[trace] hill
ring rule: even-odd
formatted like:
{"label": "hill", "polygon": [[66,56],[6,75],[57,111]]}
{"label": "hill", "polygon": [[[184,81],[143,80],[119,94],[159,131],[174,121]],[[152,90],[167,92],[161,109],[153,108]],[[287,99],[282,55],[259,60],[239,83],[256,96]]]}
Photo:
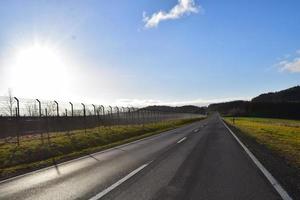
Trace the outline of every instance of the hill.
{"label": "hill", "polygon": [[148,110],[164,112],[184,113],[190,113],[201,114],[205,114],[206,112],[206,107],[199,107],[191,105],[188,105],[184,106],[177,107],[165,106],[149,106],[142,109]]}
{"label": "hill", "polygon": [[271,102],[275,103],[284,102],[300,102],[300,86],[297,86],[284,90],[276,92],[273,92],[262,94],[252,99],[252,102]]}
{"label": "hill", "polygon": [[279,118],[283,118],[300,119],[300,86],[296,86],[288,89],[277,92],[272,92],[260,95],[254,98],[250,101],[235,101],[220,103],[212,104],[207,107],[209,112],[217,111],[223,115],[232,116],[243,116],[262,117]]}

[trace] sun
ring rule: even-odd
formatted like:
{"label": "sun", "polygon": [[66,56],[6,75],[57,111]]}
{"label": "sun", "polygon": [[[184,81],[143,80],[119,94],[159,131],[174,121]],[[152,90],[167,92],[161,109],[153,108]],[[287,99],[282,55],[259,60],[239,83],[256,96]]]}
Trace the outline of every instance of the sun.
{"label": "sun", "polygon": [[67,88],[69,84],[68,66],[66,63],[63,55],[59,49],[55,48],[50,45],[36,43],[32,45],[20,48],[16,52],[14,56],[14,62],[10,68],[9,79],[10,84],[12,88],[27,96],[34,95],[38,95],[43,97],[54,96],[60,96]]}

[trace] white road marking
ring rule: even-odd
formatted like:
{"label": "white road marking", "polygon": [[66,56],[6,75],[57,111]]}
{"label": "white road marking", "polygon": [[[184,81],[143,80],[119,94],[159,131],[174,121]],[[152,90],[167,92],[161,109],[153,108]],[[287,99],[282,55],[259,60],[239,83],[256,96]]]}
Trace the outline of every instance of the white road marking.
{"label": "white road marking", "polygon": [[199,129],[195,129],[194,132],[195,133],[199,131]]}
{"label": "white road marking", "polygon": [[184,141],[185,139],[186,141],[186,137],[183,138],[177,142],[178,144]]}
{"label": "white road marking", "polygon": [[148,163],[141,166],[130,173],[112,185],[104,190],[93,197],[88,200],[97,200],[101,198],[108,193],[117,187],[130,178],[136,174],[150,164],[152,161]]}
{"label": "white road marking", "polygon": [[242,147],[248,155],[260,170],[265,176],[271,184],[279,194],[283,200],[292,200],[292,199],[289,195],[282,187],[279,183],[271,174],[260,162],[252,153],[238,138],[231,129],[227,126],[225,122],[221,119],[224,125],[229,131],[237,141]]}

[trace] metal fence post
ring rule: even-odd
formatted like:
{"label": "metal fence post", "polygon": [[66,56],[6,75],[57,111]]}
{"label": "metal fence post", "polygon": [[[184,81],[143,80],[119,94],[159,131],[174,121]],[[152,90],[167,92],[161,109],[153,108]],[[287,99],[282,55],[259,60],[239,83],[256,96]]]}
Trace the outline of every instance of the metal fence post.
{"label": "metal fence post", "polygon": [[97,122],[96,115],[97,117],[96,111],[96,107],[93,103],[92,105],[94,110],[94,114],[93,118],[94,120],[92,121],[94,121],[96,126],[97,126]]}
{"label": "metal fence post", "polygon": [[80,104],[83,106],[84,122],[84,126],[85,132],[86,134],[86,113],[85,104],[83,103]]}
{"label": "metal fence post", "polygon": [[[41,129],[41,124],[42,120],[41,122],[42,118],[41,120],[42,115],[41,106],[41,101],[38,99],[35,100],[38,102],[39,108],[39,121],[40,119],[39,124],[40,129]],[[41,138],[42,144],[44,144],[43,133],[43,132],[44,131],[40,130],[41,131],[40,135],[41,133]]]}
{"label": "metal fence post", "polygon": [[45,112],[46,122],[46,128],[47,134],[48,144],[50,144],[50,139],[49,130],[49,126],[48,113],[47,108],[45,108]]}
{"label": "metal fence post", "polygon": [[59,117],[59,105],[57,101],[55,101],[53,102],[57,105],[56,106],[57,117]]}
{"label": "metal fence post", "polygon": [[71,102],[68,103],[71,105],[71,115],[73,118],[74,114],[73,107],[73,103]]}
{"label": "metal fence post", "polygon": [[57,101],[54,101],[54,102],[56,105],[56,124],[55,122],[56,126],[55,131],[57,131],[58,133],[59,129],[59,105]]}
{"label": "metal fence post", "polygon": [[16,125],[17,129],[17,144],[19,147],[20,143],[20,135],[19,131],[20,133],[19,126],[19,119],[20,115],[19,108],[19,99],[16,97],[13,98],[15,99],[17,103],[16,114],[16,121],[17,127]]}
{"label": "metal fence post", "polygon": [[98,106],[97,111],[97,123],[96,124],[98,128],[98,133],[100,133],[100,110]]}
{"label": "metal fence post", "polygon": [[115,109],[117,110],[117,122],[119,125],[120,115],[119,111],[120,111],[118,107],[116,105]]}
{"label": "metal fence post", "polygon": [[112,124],[110,125],[113,125],[113,113],[112,106],[109,106],[110,110],[110,115]]}
{"label": "metal fence post", "polygon": [[103,126],[104,124],[104,127],[106,122],[105,119],[105,109],[103,105],[100,105],[102,113]]}
{"label": "metal fence post", "polygon": [[93,103],[92,105],[94,110],[94,116],[96,116],[96,107]]}

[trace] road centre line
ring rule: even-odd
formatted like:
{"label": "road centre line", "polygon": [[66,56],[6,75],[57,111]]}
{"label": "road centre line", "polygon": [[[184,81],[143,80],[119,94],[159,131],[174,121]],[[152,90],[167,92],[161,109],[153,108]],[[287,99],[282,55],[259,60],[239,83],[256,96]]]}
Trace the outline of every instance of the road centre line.
{"label": "road centre line", "polygon": [[101,198],[120,185],[133,176],[150,164],[152,161],[143,165],[131,172],[127,175],[118,181],[101,192],[89,199],[90,200],[97,200]]}
{"label": "road centre line", "polygon": [[186,141],[186,137],[183,138],[177,142],[178,144],[184,141],[185,139]]}

